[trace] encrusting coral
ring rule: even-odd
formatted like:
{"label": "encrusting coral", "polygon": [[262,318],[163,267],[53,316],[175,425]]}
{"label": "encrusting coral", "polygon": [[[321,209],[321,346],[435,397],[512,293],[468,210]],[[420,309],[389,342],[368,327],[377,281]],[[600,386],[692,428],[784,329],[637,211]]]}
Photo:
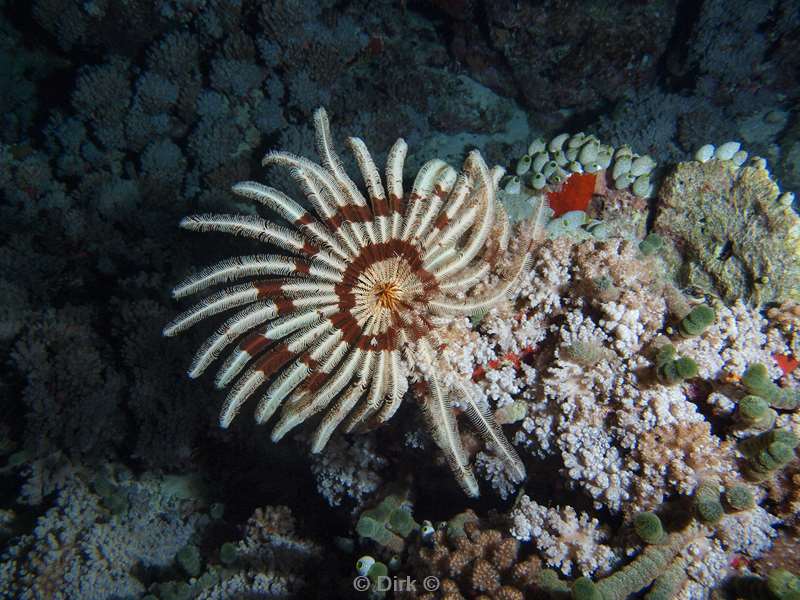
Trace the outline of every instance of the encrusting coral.
{"label": "encrusting coral", "polygon": [[[314,116],[318,148],[324,167],[286,152],[269,152],[263,163],[287,166],[315,209],[316,216],[280,191],[254,182],[237,183],[232,190],[267,207],[293,226],[293,230],[252,215],[194,215],[180,222],[187,230],[224,232],[272,244],[290,255],[254,255],[225,260],[185,279],[172,293],[179,298],[225,282],[267,275],[271,277],[226,288],[209,296],[174,319],[163,331],[170,337],[206,318],[239,307],[247,307],[226,320],[198,351],[189,370],[190,377],[199,377],[232,342],[249,333],[228,356],[215,380],[220,388],[236,380],[223,406],[220,423],[227,428],[245,401],[277,374],[256,408],[256,421],[267,422],[281,405],[283,409],[271,435],[274,442],[314,414],[325,413],[312,439],[312,452],[320,452],[342,422],[347,432],[389,421],[400,405],[412,370],[417,374],[417,387],[424,391],[421,404],[433,437],[466,493],[478,496],[478,487],[462,446],[450,397],[451,392],[461,398],[476,429],[507,464],[517,482],[525,476],[524,466],[490,415],[463,385],[449,391],[431,365],[442,342],[440,320],[487,310],[511,295],[531,260],[523,241],[519,257],[501,264],[510,244],[510,225],[494,191],[503,169],[489,169],[477,151],[470,153],[460,174],[438,158],[422,166],[409,195],[404,196],[402,174],[407,147],[401,138],[390,149],[386,173],[386,191],[371,156],[360,138],[348,139],[368,189],[368,201],[345,172],[332,144],[326,111],[319,109]],[[505,271],[492,288],[465,299],[465,295],[500,266]]]}
{"label": "encrusting coral", "polygon": [[800,218],[791,206],[793,195],[781,193],[761,158],[745,164],[728,151],[725,143],[713,154],[698,152],[698,160],[680,163],[661,185],[655,231],[672,243],[665,256],[683,285],[693,285],[717,295],[730,305],[740,298],[757,307],[788,301],[797,301],[800,296]]}

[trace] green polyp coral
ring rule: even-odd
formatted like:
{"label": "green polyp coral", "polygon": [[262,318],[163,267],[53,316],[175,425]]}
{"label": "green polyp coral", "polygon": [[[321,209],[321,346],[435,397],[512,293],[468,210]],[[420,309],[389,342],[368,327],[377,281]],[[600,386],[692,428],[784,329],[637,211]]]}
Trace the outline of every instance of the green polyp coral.
{"label": "green polyp coral", "polygon": [[748,395],[740,400],[736,414],[738,419],[745,427],[762,430],[767,430],[773,427],[778,414],[769,407],[769,403],[760,396]]}
{"label": "green polyp coral", "polygon": [[363,538],[370,539],[381,545],[389,548],[396,552],[401,552],[405,544],[405,539],[415,530],[419,528],[419,524],[413,519],[410,509],[405,498],[399,495],[391,494],[384,498],[377,506],[362,513],[356,525],[356,532]]}
{"label": "green polyp coral", "polygon": [[755,507],[755,500],[751,489],[747,486],[739,484],[726,488],[724,498],[726,503],[732,511],[737,512],[751,509]]}
{"label": "green polyp coral", "polygon": [[794,450],[800,441],[791,431],[784,429],[774,429],[746,439],[739,443],[739,448],[743,455],[749,460],[744,472],[745,476],[752,481],[757,482],[770,478],[776,471],[782,468],[791,461],[795,454]]}
{"label": "green polyp coral", "polygon": [[783,569],[774,569],[768,575],[766,579],[753,575],[748,575],[734,578],[730,585],[737,598],[745,600],[800,600],[800,578],[787,570]]}
{"label": "green polyp coral", "polygon": [[770,594],[775,598],[779,600],[800,600],[800,578],[787,570],[783,569],[775,569],[768,575],[767,582],[767,588]]}
{"label": "green polyp coral", "polygon": [[650,512],[643,512],[638,514],[634,517],[633,524],[635,530],[640,539],[649,544],[661,543],[666,537],[660,518],[654,513]]}
{"label": "green polyp coral", "polygon": [[655,254],[661,250],[664,242],[662,237],[655,233],[649,233],[639,244],[639,249],[642,254],[646,256],[650,256]]}
{"label": "green polyp coral", "polygon": [[767,369],[762,363],[756,363],[749,366],[742,376],[742,383],[750,394],[758,396],[766,400],[771,407],[787,410],[795,410],[800,402],[800,390],[785,388],[781,388],[770,379]]}
{"label": "green polyp coral", "polygon": [[715,311],[709,306],[705,304],[700,304],[692,309],[680,322],[679,329],[682,336],[687,337],[693,337],[698,336],[713,323],[716,317]]}
{"label": "green polyp coral", "polygon": [[693,501],[694,509],[698,519],[702,522],[708,524],[712,524],[716,523],[722,518],[724,511],[720,498],[719,483],[712,479],[703,481],[698,486]]}
{"label": "green polyp coral", "polygon": [[669,242],[662,253],[675,277],[682,286],[693,285],[705,290],[712,290],[728,305],[742,298],[755,307],[800,298],[800,219],[791,207],[778,202],[782,192],[771,178],[762,161],[754,161],[751,166],[738,167],[731,161],[711,160],[704,163],[693,161],[680,163],[666,179],[660,189],[659,211],[655,223],[655,230]]}
{"label": "green polyp coral", "polygon": [[596,584],[586,577],[580,577],[574,582],[572,590],[572,597],[576,600],[603,600],[602,595],[598,589]]}
{"label": "green polyp coral", "polygon": [[570,593],[570,584],[560,578],[557,572],[551,569],[542,570],[537,579],[537,585],[551,597],[554,598],[563,598],[565,595]]}
{"label": "green polyp coral", "polygon": [[225,565],[230,565],[236,561],[238,553],[236,545],[230,542],[226,542],[222,544],[219,553],[220,561]]}
{"label": "green polyp coral", "polygon": [[669,600],[673,599],[687,577],[686,566],[687,568],[687,560],[682,557],[677,557],[664,572],[655,579],[650,589],[645,596],[645,600]]}
{"label": "green polyp coral", "polygon": [[200,573],[202,565],[199,549],[193,545],[187,545],[178,552],[176,556],[176,561],[181,568],[191,577],[197,577]]}
{"label": "green polyp coral", "polygon": [[645,597],[651,600],[670,599],[686,578],[685,561],[678,556],[688,542],[687,536],[681,532],[663,536],[661,543],[647,546],[633,561],[612,574],[596,582],[592,582],[586,578],[577,579],[572,588],[572,597],[576,600],[624,600],[639,592],[652,583],[651,589]]}
{"label": "green polyp coral", "polygon": [[658,379],[666,385],[675,385],[686,379],[689,379],[697,376],[698,370],[697,364],[691,358],[685,357],[678,357],[675,348],[670,344],[666,344],[659,349],[656,356],[656,371]]}

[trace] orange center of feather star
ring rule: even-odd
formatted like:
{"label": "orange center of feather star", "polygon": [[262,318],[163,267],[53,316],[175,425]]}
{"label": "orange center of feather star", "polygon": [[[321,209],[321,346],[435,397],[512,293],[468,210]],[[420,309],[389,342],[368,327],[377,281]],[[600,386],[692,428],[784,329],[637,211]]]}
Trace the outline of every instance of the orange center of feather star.
{"label": "orange center of feather star", "polygon": [[399,297],[400,296],[398,286],[392,282],[387,282],[389,283],[378,284],[375,289],[376,299],[378,306],[393,311],[397,308]]}
{"label": "orange center of feather star", "polygon": [[586,211],[588,207],[594,191],[595,190],[596,174],[592,173],[573,173],[566,180],[558,191],[547,192],[547,197],[550,207],[554,212],[554,217],[558,217],[570,211]]}

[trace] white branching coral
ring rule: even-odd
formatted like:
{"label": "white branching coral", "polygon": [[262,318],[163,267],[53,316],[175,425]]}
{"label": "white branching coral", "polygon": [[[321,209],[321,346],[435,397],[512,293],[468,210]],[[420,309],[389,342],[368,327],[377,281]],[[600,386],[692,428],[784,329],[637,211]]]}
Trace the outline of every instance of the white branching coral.
{"label": "white branching coral", "polygon": [[387,465],[386,460],[376,452],[374,438],[367,435],[358,438],[351,443],[342,437],[333,438],[325,452],[312,456],[312,471],[315,476],[318,491],[331,506],[339,506],[347,497],[359,509],[367,496],[375,491],[384,481],[377,472]]}
{"label": "white branching coral", "polygon": [[610,547],[602,543],[608,536],[609,532],[602,527],[597,519],[591,517],[585,513],[578,514],[572,507],[548,508],[540,505],[524,495],[511,514],[512,523],[511,534],[520,541],[531,541],[542,554],[546,563],[561,570],[566,575],[572,575],[576,571],[585,576],[598,572],[602,573],[610,570],[616,558],[614,553]]}
{"label": "white branching coral", "polygon": [[703,479],[714,477],[731,478],[733,469],[732,446],[729,442],[723,442],[711,433],[711,426],[706,421],[685,422],[656,426],[640,434],[634,457],[641,466],[639,474],[635,480],[636,500],[626,508],[631,511],[652,509],[660,504],[669,489],[687,495],[691,495]]}
{"label": "white branching coral", "polygon": [[687,339],[678,344],[676,348],[681,355],[690,357],[698,364],[700,377],[716,379],[726,374],[741,376],[750,364],[761,363],[767,367],[771,378],[779,378],[782,373],[776,362],[771,358],[773,354],[790,352],[783,337],[778,334],[778,329],[773,329],[774,335],[768,337],[768,321],[762,317],[759,311],[748,307],[742,300],[738,300],[731,306],[717,306],[715,322],[707,329],[704,335]]}
{"label": "white branching coral", "polygon": [[[532,270],[513,302],[501,304],[488,313],[464,336],[473,351],[473,390],[502,423],[512,429],[514,442],[538,458],[556,457],[563,463],[560,472],[567,488],[589,493],[598,509],[629,513],[653,509],[671,494],[691,494],[705,476],[736,478],[735,432],[728,436],[707,426],[704,408],[730,413],[743,392],[726,383],[725,375],[741,376],[749,364],[766,364],[771,378],[778,379],[782,371],[772,356],[791,352],[783,327],[766,322],[758,311],[740,302],[728,307],[715,305],[716,319],[702,334],[686,338],[673,333],[669,340],[664,333],[690,310],[692,300],[671,285],[657,257],[642,254],[637,244],[624,240],[575,240],[563,237],[538,243]],[[696,361],[700,380],[685,380],[669,386],[655,377],[655,350],[665,343],[673,343],[679,355]],[[481,471],[501,494],[508,493],[501,468],[486,457],[481,457]],[[459,354],[458,371],[466,373],[468,361]],[[781,426],[790,427],[784,414]],[[784,380],[791,386],[793,373]]]}
{"label": "white branching coral", "polygon": [[233,191],[266,207],[290,224],[291,229],[256,216],[207,214],[187,217],[180,224],[188,230],[225,232],[275,246],[286,254],[258,255],[230,258],[197,272],[174,288],[177,299],[234,280],[265,277],[214,292],[173,320],[163,333],[172,336],[213,315],[238,308],[198,350],[188,374],[197,378],[235,341],[249,333],[227,357],[215,380],[219,388],[234,384],[223,406],[220,423],[227,428],[247,399],[268,384],[255,412],[258,423],[264,423],[282,408],[271,437],[275,441],[316,413],[324,413],[311,444],[313,453],[321,451],[340,424],[346,432],[388,421],[399,407],[412,373],[425,393],[421,405],[433,436],[466,493],[477,496],[478,487],[459,436],[450,394],[458,395],[473,424],[520,481],[525,469],[489,413],[463,385],[448,389],[434,367],[441,346],[440,321],[487,311],[512,293],[530,264],[530,253],[524,239],[516,259],[507,259],[511,230],[505,211],[494,195],[502,168],[489,169],[477,150],[470,153],[460,174],[438,158],[424,164],[409,195],[404,195],[402,171],[408,146],[400,138],[389,151],[385,190],[379,173],[362,139],[348,139],[366,185],[367,199],[346,173],[334,149],[326,113],[320,108],[315,114],[316,141],[323,165],[282,151],[269,152],[263,162],[288,167],[314,210],[314,215],[279,190],[253,182],[235,184]]}

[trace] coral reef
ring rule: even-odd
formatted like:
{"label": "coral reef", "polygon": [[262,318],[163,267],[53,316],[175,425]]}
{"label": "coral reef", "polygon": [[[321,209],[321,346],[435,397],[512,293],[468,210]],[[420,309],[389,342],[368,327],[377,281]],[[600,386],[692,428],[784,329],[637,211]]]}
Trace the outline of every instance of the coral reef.
{"label": "coral reef", "polygon": [[3,553],[0,577],[0,594],[7,598],[33,599],[38,598],[108,598],[114,596],[139,597],[146,589],[136,570],[166,568],[194,534],[202,530],[206,519],[197,511],[184,516],[186,502],[167,494],[158,480],[136,481],[124,469],[115,474],[118,499],[108,506],[108,499],[93,491],[87,481],[90,474],[83,470],[73,469],[57,493],[53,505],[38,519],[31,533],[12,538]]}
{"label": "coral reef", "polygon": [[[0,80],[3,86],[0,148],[0,390],[6,403],[0,422],[0,598],[174,600],[252,598],[666,598],[704,600],[794,597],[800,568],[800,391],[800,228],[794,191],[800,183],[800,6],[789,0],[619,3],[556,1],[177,0],[0,0]],[[279,346],[302,332],[316,363],[297,346],[262,384],[283,389],[278,429],[309,421],[277,445],[249,418],[220,429],[214,385],[184,381],[185,357],[204,341],[194,330],[165,341],[158,330],[176,310],[166,288],[200,265],[218,262],[221,252],[240,257],[220,266],[221,289],[236,271],[263,268],[260,296],[240,324]],[[183,214],[239,213],[225,224],[232,233],[267,231],[269,240],[197,238],[174,226]],[[402,253],[384,252],[386,269],[365,268],[382,242],[400,239],[435,261],[430,279]],[[354,156],[337,156],[319,106],[326,106],[338,131],[359,132]],[[349,433],[315,437],[314,429],[345,413],[345,398],[364,419]],[[209,358],[243,342],[230,319],[204,351]],[[420,339],[380,347],[390,330]],[[400,161],[394,135],[400,131],[410,150]],[[307,160],[317,144],[323,150],[319,166]],[[209,292],[205,305],[232,306]],[[458,479],[447,476],[447,456],[457,465]],[[332,319],[328,340],[314,337]]]}

